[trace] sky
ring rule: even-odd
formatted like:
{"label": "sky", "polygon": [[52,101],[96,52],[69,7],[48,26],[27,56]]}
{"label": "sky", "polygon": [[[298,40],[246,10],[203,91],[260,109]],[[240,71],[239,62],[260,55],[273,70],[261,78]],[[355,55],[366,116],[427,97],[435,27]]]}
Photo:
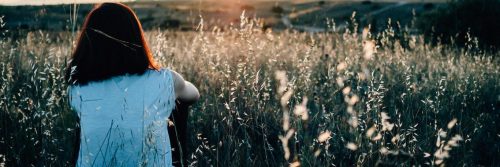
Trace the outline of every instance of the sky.
{"label": "sky", "polygon": [[[84,3],[92,3],[111,2],[115,2],[146,1],[201,1],[199,0],[0,0],[0,5],[14,6],[17,5],[42,5],[61,4],[65,4]],[[393,1],[399,2],[399,1],[420,2],[443,2],[447,0],[372,0],[375,1],[388,1],[395,2]],[[310,0],[289,0],[292,1],[312,1]],[[273,0],[276,1],[288,1],[286,0]],[[236,1],[246,1],[244,0],[233,0]],[[329,0],[332,1],[340,1],[338,0]],[[354,1],[362,1],[360,0],[351,0]],[[246,0],[249,1],[256,1],[254,0]],[[208,1],[206,0],[200,0],[203,1]],[[343,1],[347,1],[349,0],[345,0]],[[259,0],[262,1],[264,0]]]}
{"label": "sky", "polygon": [[[0,0],[0,5],[12,6],[21,5],[43,5],[64,4],[85,3],[92,3],[113,2],[121,2],[142,1],[222,1],[220,0]],[[257,1],[255,0],[230,0],[233,1]],[[288,1],[286,0],[273,0],[276,1]],[[261,1],[266,1],[264,0],[258,0]],[[298,0],[293,0],[296,1]]]}
{"label": "sky", "polygon": [[[222,1],[220,0],[0,0],[0,5],[10,6],[23,5],[45,5],[64,4],[85,3],[92,3],[113,2],[121,2],[142,1]],[[228,0],[231,1],[267,1],[265,0]],[[272,0],[275,1],[290,1],[288,0]],[[292,0],[295,1],[299,1],[297,0]]]}
{"label": "sky", "polygon": [[[105,2],[102,0],[0,0],[0,5],[5,5],[9,6],[18,5],[41,5],[60,4],[64,4],[83,3],[96,3]],[[120,2],[133,1],[135,0],[106,0],[106,2]]]}
{"label": "sky", "polygon": [[[93,3],[112,2],[121,2],[140,1],[199,1],[197,0],[0,0],[0,5],[12,6],[21,5],[44,5],[63,4],[86,3]],[[206,0],[201,0],[204,1],[208,1]],[[234,0],[237,1],[239,0]]]}

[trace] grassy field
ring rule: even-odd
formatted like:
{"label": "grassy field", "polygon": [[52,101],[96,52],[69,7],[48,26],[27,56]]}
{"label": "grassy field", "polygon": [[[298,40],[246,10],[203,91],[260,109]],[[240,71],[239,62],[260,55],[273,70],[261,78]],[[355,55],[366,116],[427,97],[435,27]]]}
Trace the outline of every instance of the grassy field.
{"label": "grassy field", "polygon": [[[431,46],[424,43],[423,37],[410,35],[402,29],[397,31],[389,27],[379,34],[344,32],[330,32],[312,34],[291,31],[273,32],[269,31],[263,32],[257,21],[242,18],[241,24],[222,31],[215,29],[193,32],[159,31],[149,31],[145,34],[157,60],[164,66],[180,72],[185,78],[197,85],[202,95],[200,101],[193,106],[189,120],[188,163],[193,166],[383,166],[442,166],[499,166],[500,147],[500,70],[498,54],[486,54],[477,49],[472,39],[467,49],[459,49],[454,46],[442,45]],[[72,151],[75,134],[75,115],[68,106],[67,89],[62,73],[71,53],[74,39],[71,32],[55,32],[33,31],[14,39],[1,33],[0,46],[0,166],[61,166],[68,163]]]}

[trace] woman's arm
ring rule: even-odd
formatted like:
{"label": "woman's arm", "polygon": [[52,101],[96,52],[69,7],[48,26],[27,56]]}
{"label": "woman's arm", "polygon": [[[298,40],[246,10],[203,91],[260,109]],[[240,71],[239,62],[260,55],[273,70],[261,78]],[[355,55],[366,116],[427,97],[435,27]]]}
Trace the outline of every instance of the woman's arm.
{"label": "woman's arm", "polygon": [[174,71],[172,71],[172,73],[174,81],[174,86],[176,97],[176,99],[187,103],[191,103],[196,101],[198,100],[200,96],[197,88],[191,83],[187,81],[185,81],[181,75]]}
{"label": "woman's arm", "polygon": [[181,75],[174,71],[172,71],[172,74],[174,82],[174,89],[176,97],[176,105],[175,109],[169,119],[173,121],[175,126],[168,126],[169,133],[171,146],[173,148],[172,153],[172,161],[174,166],[186,166],[183,164],[187,164],[188,153],[185,148],[187,140],[186,141],[187,133],[187,121],[189,113],[188,110],[189,105],[192,104],[199,99],[199,94],[197,89],[192,83],[185,81]]}

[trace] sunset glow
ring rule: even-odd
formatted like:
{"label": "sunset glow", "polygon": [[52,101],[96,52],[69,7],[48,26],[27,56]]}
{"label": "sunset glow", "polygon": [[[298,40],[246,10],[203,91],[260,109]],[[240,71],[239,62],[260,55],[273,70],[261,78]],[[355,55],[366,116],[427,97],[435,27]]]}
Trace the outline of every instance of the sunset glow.
{"label": "sunset glow", "polygon": [[[66,1],[60,0],[25,0],[21,1],[17,0],[2,0],[4,1],[0,1],[0,5],[12,6],[19,5],[45,5],[64,4],[84,3],[97,3],[104,2],[101,0],[64,0]],[[134,0],[109,0],[105,2],[129,2]]]}

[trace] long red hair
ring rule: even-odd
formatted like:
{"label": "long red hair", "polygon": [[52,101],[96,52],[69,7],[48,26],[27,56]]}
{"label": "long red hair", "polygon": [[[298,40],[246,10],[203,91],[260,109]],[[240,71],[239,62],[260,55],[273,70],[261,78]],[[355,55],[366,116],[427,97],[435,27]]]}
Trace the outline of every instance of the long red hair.
{"label": "long red hair", "polygon": [[129,74],[141,74],[148,69],[157,69],[159,68],[155,62],[152,54],[145,40],[141,24],[136,15],[128,6],[120,3],[104,3],[98,5],[87,15],[71,60],[66,70],[66,78],[69,84],[87,84],[88,82],[105,80],[114,76]]}

